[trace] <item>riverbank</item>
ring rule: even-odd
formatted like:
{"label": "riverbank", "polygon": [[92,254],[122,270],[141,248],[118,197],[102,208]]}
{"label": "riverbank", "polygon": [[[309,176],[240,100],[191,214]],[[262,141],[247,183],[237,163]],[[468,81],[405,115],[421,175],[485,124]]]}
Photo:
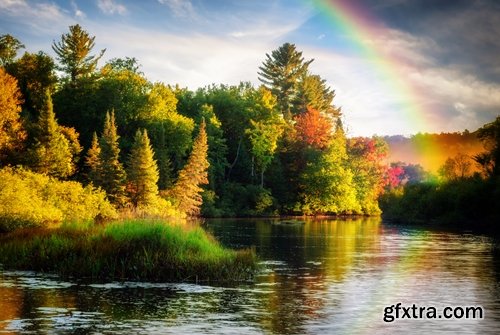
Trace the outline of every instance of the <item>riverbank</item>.
{"label": "riverbank", "polygon": [[222,247],[214,238],[199,227],[188,228],[181,226],[173,226],[160,221],[148,220],[130,220],[121,222],[115,222],[100,226],[64,226],[54,229],[24,229],[0,236],[0,263],[5,269],[28,270],[55,273],[66,278],[70,277],[95,281],[112,280],[128,280],[182,282],[217,281],[242,281],[250,279],[257,270],[257,258],[254,251],[250,249],[235,251]]}

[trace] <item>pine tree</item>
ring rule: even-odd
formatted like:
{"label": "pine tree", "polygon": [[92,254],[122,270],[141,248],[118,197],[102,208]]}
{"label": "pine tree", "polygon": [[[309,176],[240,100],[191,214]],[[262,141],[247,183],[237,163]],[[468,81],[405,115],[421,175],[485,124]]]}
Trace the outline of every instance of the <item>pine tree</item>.
{"label": "pine tree", "polygon": [[110,201],[117,206],[124,206],[126,202],[125,190],[126,174],[122,165],[119,160],[119,153],[120,151],[118,142],[119,138],[115,122],[114,111],[110,115],[109,111],[106,116],[103,133],[100,140],[100,145],[101,149],[99,157],[100,167],[101,165],[100,174],[101,180],[100,185],[107,193]]}
{"label": "pine tree", "polygon": [[75,82],[77,78],[91,74],[96,69],[98,60],[101,58],[105,51],[103,49],[98,56],[93,56],[89,55],[95,44],[95,37],[90,37],[89,35],[80,25],[76,24],[69,27],[70,32],[61,36],[61,41],[57,43],[54,42],[52,48],[56,54],[61,65],[60,65],[59,69],[69,74],[71,82]]}
{"label": "pine tree", "polygon": [[286,43],[276,50],[272,51],[271,55],[266,54],[266,59],[262,66],[259,67],[260,72],[258,72],[259,80],[267,86],[277,98],[280,109],[286,120],[290,121],[292,118],[292,102],[296,99],[298,83],[302,76],[306,74],[309,64],[314,60],[303,61],[302,52],[298,52],[294,44]]}
{"label": "pine tree", "polygon": [[45,100],[34,131],[34,135],[33,144],[29,151],[29,157],[35,171],[57,177],[62,178],[70,176],[74,173],[76,168],[74,162],[71,145],[67,138],[66,138],[57,122],[53,109],[52,100],[49,92],[47,89]]}
{"label": "pine tree", "polygon": [[132,203],[136,207],[148,206],[154,202],[158,193],[158,188],[157,184],[159,179],[159,173],[157,164],[154,158],[154,154],[146,129],[142,133],[139,129],[136,133],[131,151],[128,158],[128,168],[127,173],[129,184],[129,192]]}
{"label": "pine tree", "polygon": [[98,138],[96,133],[94,131],[91,146],[87,152],[85,159],[85,166],[87,170],[87,180],[92,183],[96,186],[101,186],[101,171],[100,156],[101,150]]}
{"label": "pine tree", "polygon": [[209,184],[208,183],[207,173],[209,165],[207,158],[208,147],[205,121],[202,120],[197,138],[196,138],[190,155],[188,161],[182,170],[181,170],[177,181],[170,193],[173,198],[177,201],[179,210],[191,216],[195,216],[199,214],[202,201],[201,193],[203,192],[201,185]]}

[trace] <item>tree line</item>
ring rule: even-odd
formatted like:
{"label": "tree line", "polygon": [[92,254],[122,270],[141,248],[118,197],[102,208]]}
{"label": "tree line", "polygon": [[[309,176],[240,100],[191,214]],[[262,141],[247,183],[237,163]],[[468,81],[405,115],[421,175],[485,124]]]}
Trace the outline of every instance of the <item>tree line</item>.
{"label": "tree line", "polygon": [[147,80],[138,61],[129,57],[111,59],[99,67],[105,49],[94,53],[95,38],[78,25],[73,25],[52,46],[56,59],[43,52],[18,54],[23,47],[22,43],[10,35],[0,36],[0,127],[0,165],[5,166],[19,166],[61,180],[72,180],[104,190],[109,201],[117,208],[161,208],[169,205],[185,215],[224,216],[242,216],[288,214],[379,214],[378,198],[391,179],[386,165],[387,145],[381,138],[347,138],[343,129],[341,108],[334,104],[335,92],[320,75],[311,72],[309,66],[314,60],[305,58],[294,44],[286,43],[266,55],[257,71],[261,85],[255,86],[247,82],[232,86],[212,85],[194,90]]}

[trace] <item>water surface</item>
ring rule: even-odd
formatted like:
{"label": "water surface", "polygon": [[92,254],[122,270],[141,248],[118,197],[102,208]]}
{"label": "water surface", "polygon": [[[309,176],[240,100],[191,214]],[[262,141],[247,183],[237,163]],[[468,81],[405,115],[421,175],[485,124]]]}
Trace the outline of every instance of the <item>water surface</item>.
{"label": "water surface", "polygon": [[[254,246],[264,266],[254,282],[235,285],[211,284],[176,284],[119,282],[96,284],[60,280],[56,277],[27,272],[0,271],[0,333],[113,334],[184,334],[188,333],[231,334],[237,332],[242,334],[398,334],[402,332],[429,334],[495,334],[500,327],[500,281],[498,243],[493,238],[460,232],[449,232],[418,227],[401,227],[384,224],[377,218],[351,220],[320,220],[291,224],[281,224],[273,220],[209,220],[203,225],[225,245],[237,248]],[[388,323],[383,321],[385,307],[399,302],[404,305],[433,306],[439,309],[445,306],[480,305],[484,308],[484,318],[472,320],[425,320],[403,319]]]}

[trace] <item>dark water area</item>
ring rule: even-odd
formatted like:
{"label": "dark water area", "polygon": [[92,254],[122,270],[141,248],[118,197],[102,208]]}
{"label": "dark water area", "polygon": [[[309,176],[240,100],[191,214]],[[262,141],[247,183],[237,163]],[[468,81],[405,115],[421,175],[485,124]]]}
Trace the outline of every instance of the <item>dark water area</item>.
{"label": "dark water area", "polygon": [[[0,334],[235,334],[467,334],[497,334],[500,328],[500,242],[492,237],[464,232],[384,224],[379,218],[364,218],[353,220],[318,220],[301,223],[280,224],[275,220],[209,220],[202,225],[224,245],[237,248],[254,246],[262,262],[262,269],[253,282],[232,285],[216,284],[177,284],[118,282],[94,284],[60,280],[56,277],[28,272],[0,271]],[[483,319],[396,319],[392,322],[384,322],[384,308],[398,303],[407,306],[434,306],[439,314],[445,306],[481,306],[484,312]]]}

